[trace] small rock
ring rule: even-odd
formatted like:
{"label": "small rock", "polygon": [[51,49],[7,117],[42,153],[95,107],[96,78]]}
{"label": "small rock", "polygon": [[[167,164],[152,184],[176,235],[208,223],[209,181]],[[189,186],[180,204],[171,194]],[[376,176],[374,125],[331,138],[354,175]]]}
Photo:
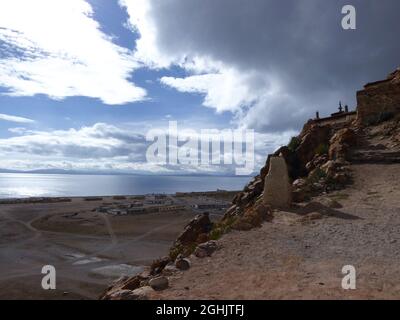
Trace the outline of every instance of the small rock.
{"label": "small rock", "polygon": [[190,267],[190,260],[186,258],[178,258],[175,262],[175,267],[180,270],[188,270]]}
{"label": "small rock", "polygon": [[194,252],[194,255],[198,258],[204,258],[208,256],[208,255],[205,249],[198,247],[197,247]]}
{"label": "small rock", "polygon": [[162,276],[151,279],[149,282],[149,284],[151,288],[157,291],[160,291],[165,289],[168,288],[169,282],[167,278],[163,276]]}
{"label": "small rock", "polygon": [[143,287],[133,290],[119,290],[112,293],[109,297],[110,300],[148,300],[148,294],[154,290],[150,287]]}
{"label": "small rock", "polygon": [[169,264],[165,267],[163,271],[165,272],[172,273],[176,272],[178,270],[175,265],[176,264],[171,263]]}
{"label": "small rock", "polygon": [[140,288],[139,288],[132,291],[131,295],[133,299],[131,300],[149,300],[148,295],[153,292],[153,289],[149,286],[145,286]]}
{"label": "small rock", "polygon": [[322,206],[334,209],[338,209],[343,207],[339,202],[333,199],[327,197],[323,197],[317,202],[320,203]]}
{"label": "small rock", "polygon": [[295,188],[301,188],[305,186],[306,184],[306,180],[304,179],[298,179],[294,181],[292,185]]}
{"label": "small rock", "polygon": [[211,256],[213,252],[217,249],[217,242],[213,240],[212,240],[205,243],[198,245],[195,251],[194,250],[194,255],[199,258],[203,258],[209,256]]}

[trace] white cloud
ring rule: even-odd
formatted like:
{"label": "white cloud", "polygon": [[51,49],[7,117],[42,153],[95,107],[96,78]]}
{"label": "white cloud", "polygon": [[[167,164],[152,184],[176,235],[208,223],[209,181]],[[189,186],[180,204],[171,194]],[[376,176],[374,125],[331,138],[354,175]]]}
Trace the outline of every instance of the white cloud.
{"label": "white cloud", "polygon": [[61,99],[72,96],[84,96],[101,99],[105,104],[120,104],[142,100],[146,98],[146,91],[136,86],[127,80],[131,73],[139,66],[132,54],[132,52],[113,43],[111,38],[101,32],[99,24],[92,17],[92,7],[85,0],[39,0],[35,1],[27,0],[1,0],[0,5],[0,43],[3,42],[2,49],[3,56],[0,60],[0,86],[4,86],[9,90],[8,94],[15,96],[31,96],[37,94],[44,94],[56,99]]}
{"label": "white cloud", "polygon": [[162,77],[160,82],[174,88],[181,92],[199,93],[205,95],[203,105],[211,108],[215,108],[217,112],[231,111],[235,112],[246,106],[250,106],[257,100],[258,96],[248,85],[245,78],[232,69],[224,69],[223,73],[194,75],[184,78]]}
{"label": "white cloud", "polygon": [[36,122],[34,120],[22,117],[15,116],[11,115],[4,114],[0,114],[0,120],[1,120],[18,123],[32,123]]}
{"label": "white cloud", "polygon": [[[146,141],[146,128],[141,125],[142,131],[138,131],[136,125],[127,125],[120,127],[104,123],[97,123],[92,126],[88,126],[77,129],[40,131],[36,130],[28,130],[24,128],[12,128],[8,130],[13,136],[6,138],[0,139],[0,168],[29,170],[34,169],[46,169],[51,168],[81,170],[97,170],[134,173],[138,172],[147,173],[173,173],[177,174],[188,173],[225,173],[230,174],[234,173],[237,166],[222,163],[218,165],[206,164],[197,165],[183,163],[162,165],[146,161],[146,150],[153,141]],[[279,146],[288,142],[291,135],[269,134],[255,134],[255,147],[256,171],[263,165],[267,154],[272,152]],[[183,136],[200,139],[200,131],[193,132],[193,128],[189,126],[179,126],[179,132],[180,142],[184,143]],[[166,128],[160,127],[161,132],[167,132]],[[196,150],[195,154],[201,155],[201,150]]]}

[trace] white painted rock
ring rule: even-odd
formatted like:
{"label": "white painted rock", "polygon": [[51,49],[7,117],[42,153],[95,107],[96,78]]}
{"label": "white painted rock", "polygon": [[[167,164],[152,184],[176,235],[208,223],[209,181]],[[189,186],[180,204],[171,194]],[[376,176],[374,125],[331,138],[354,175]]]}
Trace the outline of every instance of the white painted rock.
{"label": "white painted rock", "polygon": [[270,166],[269,171],[265,179],[263,198],[264,205],[269,205],[276,208],[286,208],[290,207],[292,199],[292,193],[288,170],[285,159],[282,157],[271,157],[270,162]]}

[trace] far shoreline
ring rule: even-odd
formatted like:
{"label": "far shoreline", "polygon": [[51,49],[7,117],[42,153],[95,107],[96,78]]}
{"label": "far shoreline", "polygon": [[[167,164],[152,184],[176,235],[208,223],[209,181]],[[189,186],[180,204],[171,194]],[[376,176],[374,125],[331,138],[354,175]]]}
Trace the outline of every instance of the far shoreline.
{"label": "far shoreline", "polygon": [[8,197],[0,198],[0,205],[5,204],[22,204],[45,203],[52,203],[71,202],[74,200],[78,200],[90,202],[93,202],[109,200],[131,200],[140,197],[154,195],[160,195],[173,197],[188,196],[198,196],[205,195],[203,196],[222,195],[234,195],[240,192],[240,190],[218,190],[206,191],[179,192],[171,193],[155,193],[133,194],[125,194],[127,195],[119,194],[113,195],[79,196],[45,196],[23,197]]}

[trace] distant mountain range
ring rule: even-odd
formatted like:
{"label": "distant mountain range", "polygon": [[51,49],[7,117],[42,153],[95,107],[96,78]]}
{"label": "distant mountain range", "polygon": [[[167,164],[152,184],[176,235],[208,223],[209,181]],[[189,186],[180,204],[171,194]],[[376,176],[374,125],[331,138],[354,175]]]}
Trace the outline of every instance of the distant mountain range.
{"label": "distant mountain range", "polygon": [[[155,173],[130,172],[102,171],[89,171],[57,169],[48,169],[26,170],[20,170],[6,169],[0,168],[0,173],[5,173],[38,174],[58,174],[81,175],[132,175],[149,176],[160,175]],[[164,176],[211,176],[232,177],[237,177],[234,175],[230,175],[208,174],[202,174],[189,173],[185,174],[161,174]],[[246,177],[245,175],[240,177]]]}
{"label": "distant mountain range", "polygon": [[[16,170],[4,169],[0,168],[0,173],[19,173],[40,174],[85,174],[83,175],[90,174],[107,174],[102,172],[84,171],[73,170],[55,169],[47,169],[27,170]],[[117,174],[115,173],[107,173],[110,174]]]}

